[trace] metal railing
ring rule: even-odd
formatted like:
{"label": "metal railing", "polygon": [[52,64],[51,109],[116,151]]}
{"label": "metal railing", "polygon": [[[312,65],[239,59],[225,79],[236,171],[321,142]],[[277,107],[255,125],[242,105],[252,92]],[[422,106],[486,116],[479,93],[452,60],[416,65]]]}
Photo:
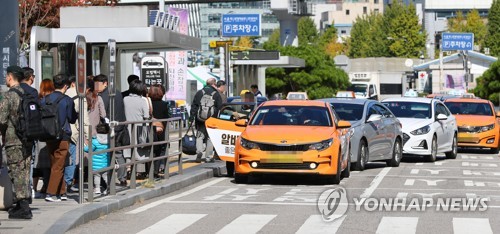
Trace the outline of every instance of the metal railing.
{"label": "metal railing", "polygon": [[[105,150],[95,151],[92,150],[92,134],[89,134],[88,145],[89,143],[87,160],[88,174],[88,187],[87,202],[93,202],[94,198],[94,175],[106,171],[111,172],[111,176],[108,175],[108,181],[107,185],[109,189],[109,195],[116,195],[116,180],[117,175],[116,170],[120,167],[131,167],[130,182],[130,189],[135,189],[137,185],[136,173],[138,164],[150,163],[148,175],[148,181],[154,181],[154,161],[165,160],[164,179],[168,179],[170,175],[169,168],[169,163],[171,158],[177,158],[178,174],[183,174],[182,159],[182,145],[183,129],[182,118],[177,117],[166,119],[158,119],[139,121],[113,122],[110,124],[111,132],[108,139],[109,148]],[[126,126],[122,131],[128,131],[128,127],[131,126],[130,144],[126,146],[115,147],[114,128],[118,126]],[[110,160],[110,166],[97,170],[92,170],[92,156],[96,154],[102,154],[107,153]],[[163,132],[166,138],[162,141],[154,141],[153,134],[157,134],[154,129],[153,122],[165,122],[166,126]],[[148,134],[149,138],[147,143],[139,144],[135,144],[137,141],[137,126],[148,126]],[[116,165],[116,151],[131,150],[131,161],[123,164]],[[135,156],[138,149],[144,147],[150,147],[149,155],[146,159],[138,160]],[[166,144],[165,155],[154,157],[154,146],[158,146]],[[171,152],[171,146],[176,143],[178,145],[177,150]],[[170,132],[178,133],[178,137],[170,138]],[[169,129],[172,124],[176,125],[176,129]],[[84,191],[80,190],[80,196],[84,196]],[[92,133],[92,126],[89,126],[89,133]],[[82,184],[85,178],[80,178]]]}

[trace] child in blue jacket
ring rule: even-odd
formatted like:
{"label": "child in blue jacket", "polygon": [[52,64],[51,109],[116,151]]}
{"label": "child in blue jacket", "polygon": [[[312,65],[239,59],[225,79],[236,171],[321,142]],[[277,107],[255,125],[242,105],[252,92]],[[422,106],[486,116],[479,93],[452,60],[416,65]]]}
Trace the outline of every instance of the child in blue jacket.
{"label": "child in blue jacket", "polygon": [[[95,152],[108,149],[109,148],[108,141],[109,125],[105,124],[99,124],[96,128],[97,135],[92,137],[92,151]],[[108,153],[102,153],[98,154],[93,154],[92,159],[92,170],[95,171],[104,168],[108,167],[110,162],[109,158]],[[105,183],[109,185],[108,181],[108,172],[107,171],[94,174],[94,183],[95,185],[94,190],[94,194],[99,195],[101,194],[101,190],[100,186],[101,176]],[[89,151],[89,147],[85,145],[84,149],[85,153]],[[106,195],[106,190],[103,194]]]}

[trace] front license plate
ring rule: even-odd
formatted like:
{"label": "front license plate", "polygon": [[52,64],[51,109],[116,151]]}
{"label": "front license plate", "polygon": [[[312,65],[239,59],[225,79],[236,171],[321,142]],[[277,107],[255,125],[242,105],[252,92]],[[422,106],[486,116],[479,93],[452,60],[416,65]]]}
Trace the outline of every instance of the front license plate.
{"label": "front license plate", "polygon": [[479,140],[479,138],[474,136],[473,134],[465,133],[459,133],[458,137],[458,141],[461,142],[473,143],[477,143]]}
{"label": "front license plate", "polygon": [[302,163],[303,161],[299,154],[294,152],[274,152],[268,154],[268,158],[265,158],[261,159],[261,163]]}

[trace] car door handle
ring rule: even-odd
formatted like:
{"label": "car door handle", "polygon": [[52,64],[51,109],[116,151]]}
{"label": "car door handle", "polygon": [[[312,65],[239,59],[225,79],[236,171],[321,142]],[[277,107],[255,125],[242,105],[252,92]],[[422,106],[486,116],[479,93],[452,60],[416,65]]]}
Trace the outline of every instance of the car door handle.
{"label": "car door handle", "polygon": [[206,127],[213,129],[218,129],[218,126],[209,124],[207,124]]}

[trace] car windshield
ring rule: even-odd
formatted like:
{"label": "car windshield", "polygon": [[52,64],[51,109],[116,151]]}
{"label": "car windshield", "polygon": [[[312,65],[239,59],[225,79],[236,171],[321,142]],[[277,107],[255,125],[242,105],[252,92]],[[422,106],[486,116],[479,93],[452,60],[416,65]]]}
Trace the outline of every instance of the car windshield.
{"label": "car windshield", "polygon": [[332,121],[328,109],[324,107],[296,106],[263,106],[257,110],[250,124],[251,125],[294,125],[317,126],[332,126]]}
{"label": "car windshield", "polygon": [[456,102],[445,102],[445,104],[453,115],[459,114],[468,115],[479,115],[492,116],[493,112],[490,105],[487,103],[483,103],[463,102],[464,103]]}
{"label": "car windshield", "polygon": [[367,85],[365,84],[352,84],[348,89],[348,91],[353,91],[355,93],[362,93],[364,96],[367,92]]}
{"label": "car windshield", "polygon": [[386,105],[396,117],[401,118],[411,118],[426,119],[430,119],[432,116],[431,110],[431,106],[429,103],[411,102],[384,102],[384,105]]}
{"label": "car windshield", "polygon": [[234,104],[236,105],[226,105],[222,107],[220,112],[219,113],[218,119],[231,121],[235,121],[239,119],[248,119],[250,115],[250,114],[253,110],[255,105],[251,105],[243,104],[245,105],[238,104]]}
{"label": "car windshield", "polygon": [[348,121],[356,121],[361,120],[363,115],[364,105],[360,104],[337,103],[331,103],[334,107],[335,112],[339,115],[340,119]]}

